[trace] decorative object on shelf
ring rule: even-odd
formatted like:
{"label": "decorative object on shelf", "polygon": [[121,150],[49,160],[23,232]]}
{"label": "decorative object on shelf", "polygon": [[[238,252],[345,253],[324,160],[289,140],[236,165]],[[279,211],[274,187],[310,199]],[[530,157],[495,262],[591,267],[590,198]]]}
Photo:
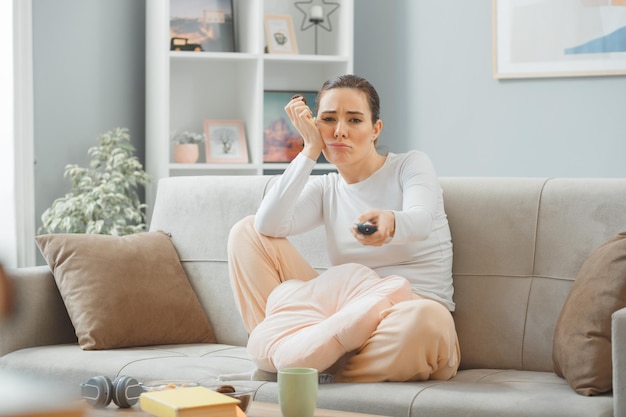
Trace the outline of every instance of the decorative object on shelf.
{"label": "decorative object on shelf", "polygon": [[266,15],[264,20],[267,45],[267,52],[272,53],[297,54],[298,50],[291,16],[287,15]]}
{"label": "decorative object on shelf", "polygon": [[[304,14],[300,30],[304,31],[308,29],[313,25],[315,29],[315,54],[318,54],[318,27],[321,27],[329,32],[332,32],[332,25],[330,19],[330,15],[336,11],[339,7],[339,3],[331,2],[324,0],[321,3],[315,4],[313,0],[301,1],[295,2],[295,7],[299,9]],[[327,6],[326,14],[323,5]]]}
{"label": "decorative object on shelf", "polygon": [[229,163],[248,162],[248,156],[247,145],[243,121],[239,120],[204,120],[204,127],[206,140],[205,144],[206,152],[206,162],[222,162]]}
{"label": "decorative object on shelf", "polygon": [[521,78],[544,77],[587,76],[626,75],[626,3],[622,1],[586,1],[556,2],[548,0],[542,0],[531,2],[518,2],[511,0],[493,0],[493,74],[495,78]]}
{"label": "decorative object on shelf", "polygon": [[235,36],[232,0],[170,0],[170,36],[171,40],[170,51],[202,51],[225,52],[235,52]]}
{"label": "decorative object on shelf", "polygon": [[90,148],[87,153],[93,157],[87,169],[74,164],[65,166],[65,176],[70,177],[72,184],[71,191],[64,196],[55,200],[49,208],[41,216],[42,223],[38,233],[75,233],[108,234],[122,236],[146,231],[145,216],[146,205],[140,202],[138,189],[147,185],[152,178],[145,172],[139,159],[133,155],[135,149],[130,141],[130,136],[127,128],[117,128],[98,137],[99,145]]}
{"label": "decorative object on shelf", "polygon": [[195,143],[189,143],[185,144],[175,144],[173,156],[174,156],[174,161],[178,163],[196,163],[199,158],[199,145]]}
{"label": "decorative object on shelf", "polygon": [[191,43],[188,42],[188,38],[176,37],[171,38],[170,50],[175,51],[194,51],[199,52],[203,51],[201,44]]}
{"label": "decorative object on shelf", "polygon": [[201,133],[187,131],[183,131],[174,135],[171,140],[175,143],[173,153],[175,162],[180,163],[194,163],[198,161],[199,157],[199,145],[204,139],[204,135]]}
{"label": "decorative object on shelf", "polygon": [[317,92],[283,91],[264,91],[264,98],[263,162],[289,162],[294,159],[303,148],[303,139],[297,131],[292,125],[284,110],[285,106],[295,94],[302,95],[313,111],[315,104]]}

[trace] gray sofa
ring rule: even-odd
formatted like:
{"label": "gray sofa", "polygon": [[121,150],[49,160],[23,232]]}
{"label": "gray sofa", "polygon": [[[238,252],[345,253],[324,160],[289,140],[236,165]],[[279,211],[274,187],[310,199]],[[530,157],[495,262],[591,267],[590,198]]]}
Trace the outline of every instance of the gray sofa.
{"label": "gray sofa", "polygon": [[[454,246],[455,317],[462,353],[462,368],[453,380],[399,383],[321,384],[318,403],[319,407],[394,416],[540,416],[587,417],[626,416],[626,349],[616,349],[626,341],[626,311],[620,310],[613,315],[613,393],[591,397],[580,396],[552,371],[552,341],[557,318],[578,271],[588,255],[609,238],[624,230],[626,223],[626,179],[462,178],[441,178]],[[96,375],[130,375],[142,381],[161,379],[188,379],[211,385],[220,374],[245,372],[254,368],[245,351],[247,335],[234,304],[228,280],[226,242],[230,227],[246,215],[254,213],[274,176],[204,176],[161,179],[149,229],[170,232],[184,268],[214,329],[219,344],[168,345],[83,352],[77,345],[72,325],[48,267],[22,268],[8,271],[18,292],[16,315],[0,324],[0,369],[62,380],[77,385]],[[313,265],[321,270],[328,265],[322,229],[292,239]],[[275,382],[245,382],[258,388],[255,400],[277,402]]]}

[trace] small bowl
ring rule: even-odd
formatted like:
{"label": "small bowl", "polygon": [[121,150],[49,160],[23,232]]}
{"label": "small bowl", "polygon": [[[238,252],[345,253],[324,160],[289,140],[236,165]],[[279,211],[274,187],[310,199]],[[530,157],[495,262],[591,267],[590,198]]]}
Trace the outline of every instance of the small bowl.
{"label": "small bowl", "polygon": [[[224,384],[208,386],[208,388],[214,391],[219,392],[223,394],[239,400],[240,402],[238,406],[242,411],[246,412],[249,405],[252,400],[255,389],[250,387],[239,385],[235,385],[224,383]],[[233,392],[226,392],[231,391]]]}
{"label": "small bowl", "polygon": [[198,386],[198,383],[184,380],[155,380],[142,384],[144,391],[160,391],[168,389],[173,389],[187,387],[191,387]]}

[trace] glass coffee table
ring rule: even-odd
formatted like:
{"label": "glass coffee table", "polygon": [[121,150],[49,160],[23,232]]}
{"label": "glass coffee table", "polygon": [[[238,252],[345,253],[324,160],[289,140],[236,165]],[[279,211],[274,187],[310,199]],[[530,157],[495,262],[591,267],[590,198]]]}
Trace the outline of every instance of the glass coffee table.
{"label": "glass coffee table", "polygon": [[[140,410],[138,405],[128,409],[121,409],[113,405],[103,409],[88,409],[85,417],[111,417],[115,416],[122,417],[148,417],[152,415]],[[252,401],[246,413],[246,417],[281,417],[279,406],[274,403],[257,402]],[[315,417],[386,417],[377,415],[332,410],[322,409],[317,409],[315,413]]]}

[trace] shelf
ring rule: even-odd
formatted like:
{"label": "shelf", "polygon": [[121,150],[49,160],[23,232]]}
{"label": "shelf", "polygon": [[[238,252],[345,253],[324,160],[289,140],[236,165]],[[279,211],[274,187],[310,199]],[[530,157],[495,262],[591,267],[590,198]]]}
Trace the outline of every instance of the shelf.
{"label": "shelf", "polygon": [[[289,165],[289,163],[264,163],[262,166],[263,169],[278,169],[282,170],[286,169]],[[317,163],[315,166],[314,170],[331,170],[335,172],[336,168],[333,164],[327,163]]]}
{"label": "shelf", "polygon": [[288,55],[270,54],[266,54],[262,56],[265,61],[269,61],[291,63],[301,62],[302,63],[322,63],[326,62],[335,63],[348,63],[351,61],[349,57],[344,56],[324,55],[313,55],[309,54],[305,55]]}
{"label": "shelf", "polygon": [[[170,163],[168,168],[172,171],[194,171],[203,170],[213,171],[236,170],[266,170],[270,169],[275,170],[285,170],[289,165],[289,163],[274,163],[270,162],[261,164],[241,163],[236,164],[224,163]],[[319,163],[315,165],[315,170],[336,170],[336,168],[333,164],[327,163]]]}
{"label": "shelf", "polygon": [[170,170],[178,170],[182,171],[189,170],[241,170],[243,169],[248,170],[257,170],[262,168],[260,164],[241,163],[237,164],[223,163],[171,163],[169,166]]}
{"label": "shelf", "polygon": [[169,56],[171,60],[206,60],[218,62],[221,61],[254,60],[263,59],[264,61],[290,63],[294,62],[309,63],[350,63],[350,58],[346,56],[322,55],[314,55],[310,54],[302,55],[295,54],[293,55],[271,54],[257,54],[237,52],[192,52],[170,51]]}
{"label": "shelf", "polygon": [[174,61],[178,60],[185,61],[190,61],[194,60],[219,62],[236,61],[243,60],[254,61],[259,59],[259,55],[250,53],[230,52],[190,52],[170,51],[169,54],[170,59]]}
{"label": "shelf", "polygon": [[[286,163],[263,163],[264,119],[264,92],[269,90],[280,91],[317,91],[325,80],[353,71],[353,38],[354,0],[342,0],[340,8],[331,15],[333,32],[319,31],[320,54],[312,54],[314,42],[314,30],[300,31],[302,15],[292,2],[281,0],[233,0],[235,39],[238,52],[210,52],[170,51],[170,3],[179,0],[149,0],[146,4],[146,170],[154,179],[146,189],[146,202],[150,208],[155,198],[157,181],[162,177],[188,175],[258,175],[279,173],[287,167]],[[215,120],[242,120],[245,131],[249,163],[206,163],[204,144],[200,144],[200,158],[196,164],[174,163],[171,137],[175,132],[186,131],[203,132],[204,119]],[[265,54],[264,14],[284,14],[292,16],[299,54]],[[313,173],[322,173],[336,170],[332,164],[318,164]]]}

